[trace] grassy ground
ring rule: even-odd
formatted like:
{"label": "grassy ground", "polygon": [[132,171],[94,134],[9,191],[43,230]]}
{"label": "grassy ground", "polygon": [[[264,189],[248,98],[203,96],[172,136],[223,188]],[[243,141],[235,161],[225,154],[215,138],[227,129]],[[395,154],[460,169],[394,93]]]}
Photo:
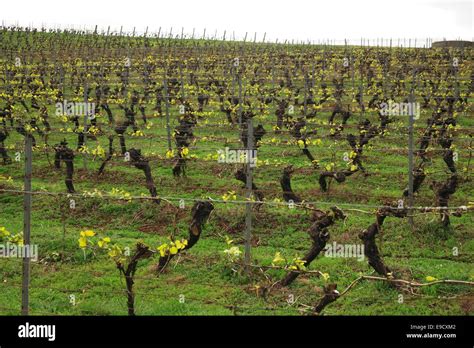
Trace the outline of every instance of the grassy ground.
{"label": "grassy ground", "polygon": [[[40,262],[32,263],[31,314],[92,315],[123,315],[127,313],[124,281],[112,261],[102,254],[84,256],[77,243],[80,230],[91,229],[124,246],[132,247],[140,240],[154,247],[165,242],[169,235],[186,238],[192,201],[186,201],[185,209],[177,209],[177,201],[157,205],[149,201],[124,201],[77,197],[75,210],[68,209],[69,201],[65,196],[35,195],[33,199],[32,243],[39,245]],[[197,245],[173,260],[167,271],[157,279],[153,272],[154,259],[139,263],[136,282],[136,314],[141,315],[299,315],[302,304],[315,305],[322,295],[323,279],[303,274],[289,288],[276,291],[266,300],[257,295],[256,285],[263,283],[262,275],[257,272],[249,277],[233,272],[223,252],[227,247],[224,237],[229,236],[243,251],[245,206],[241,204],[215,203],[215,208]],[[268,200],[281,199],[279,180],[283,166],[291,162],[297,168],[292,181],[294,191],[307,201],[316,202],[319,208],[326,209],[334,203],[347,212],[348,218],[330,228],[331,242],[352,244],[359,243],[358,234],[375,221],[374,206],[399,199],[407,183],[406,133],[392,125],[388,136],[374,138],[364,152],[364,163],[370,175],[355,174],[341,184],[333,182],[327,195],[319,190],[317,173],[297,146],[282,143],[290,138],[288,134],[275,135],[272,129],[274,116],[264,115],[255,117],[254,124],[263,123],[267,132],[258,154],[260,163],[268,159],[268,165],[258,165],[253,178]],[[405,279],[425,282],[427,276],[443,279],[474,280],[474,225],[472,213],[452,218],[452,227],[443,229],[435,212],[416,216],[413,232],[405,219],[387,218],[377,242],[385,261],[397,275]],[[225,146],[223,138],[238,145],[238,130],[222,123],[222,116],[210,115],[207,123],[201,120],[194,133],[199,139],[189,152],[200,158],[188,161],[187,178],[173,178],[171,171],[172,162],[165,158],[166,146],[165,120],[161,117],[152,118],[153,127],[143,132],[151,139],[127,137],[127,147],[141,148],[144,154],[153,158],[150,163],[159,194],[164,197],[201,198],[211,197],[217,199],[229,191],[236,191],[238,200],[245,198],[245,191],[233,175],[237,165],[220,164],[215,160],[202,161],[206,156]],[[466,286],[440,285],[424,288],[413,294],[404,293],[403,303],[399,302],[399,292],[385,283],[365,281],[325,309],[325,315],[459,315],[472,313],[474,306],[474,291]],[[270,265],[276,252],[288,258],[303,256],[310,246],[310,239],[306,232],[312,222],[308,211],[268,204],[253,214],[252,262]],[[117,187],[138,196],[147,192],[143,173],[115,157],[102,176],[97,176],[100,160],[89,155],[86,170],[81,156],[75,156],[74,186],[79,193],[96,189],[107,192]],[[19,315],[21,298],[21,259],[0,259],[0,314]],[[322,255],[309,267],[328,273],[341,291],[360,275],[373,273],[367,262],[349,258],[329,258]],[[334,161],[339,168],[344,167],[343,154],[351,150],[346,142],[328,139],[327,113],[322,113],[313,123],[320,130],[314,139],[322,139],[321,145],[311,145],[310,149],[322,166]],[[43,151],[39,149],[34,152],[33,171],[33,190],[65,192],[65,169],[55,170]],[[0,193],[0,225],[15,233],[21,232],[23,219],[22,196],[9,193]],[[416,205],[435,205],[434,194],[427,184],[430,180],[444,181],[447,177],[445,165],[439,155],[433,154],[429,177],[416,198]],[[12,176],[13,183],[0,182],[1,188],[22,190],[23,162],[0,166],[0,175]],[[469,170],[466,131],[461,130],[456,144],[460,155],[457,165],[466,178]],[[449,205],[458,206],[473,200],[473,182],[464,182],[452,198]],[[21,148],[22,137],[14,133],[7,140],[10,155]],[[57,144],[64,136],[74,148],[76,141],[74,134],[50,134],[49,144]],[[271,270],[267,276],[276,281],[285,274],[280,270]],[[474,127],[472,117],[460,117],[460,125]],[[416,126],[422,128],[427,115],[423,114]],[[107,150],[107,139],[103,135],[98,141]],[[354,115],[349,124],[355,125],[361,117]],[[98,142],[88,139],[88,146],[94,148]],[[70,295],[75,295],[75,305],[70,303]],[[56,119],[53,128],[63,126]],[[458,248],[459,254],[453,256],[453,248]],[[287,302],[293,296],[296,303]],[[177,110],[173,107],[173,121]]]}

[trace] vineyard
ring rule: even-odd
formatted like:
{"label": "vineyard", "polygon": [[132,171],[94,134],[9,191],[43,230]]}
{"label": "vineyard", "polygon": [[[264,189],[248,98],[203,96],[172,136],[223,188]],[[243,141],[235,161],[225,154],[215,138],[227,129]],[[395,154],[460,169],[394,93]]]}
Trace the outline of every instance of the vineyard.
{"label": "vineyard", "polygon": [[[233,41],[171,35],[3,27],[0,31],[0,254],[0,314],[81,315],[468,315],[474,312],[474,256],[473,115],[474,68],[472,47],[410,47],[388,39],[379,45],[272,43],[251,40]],[[38,252],[30,260],[11,253],[26,247]],[[28,290],[28,303],[25,309],[25,286]]]}

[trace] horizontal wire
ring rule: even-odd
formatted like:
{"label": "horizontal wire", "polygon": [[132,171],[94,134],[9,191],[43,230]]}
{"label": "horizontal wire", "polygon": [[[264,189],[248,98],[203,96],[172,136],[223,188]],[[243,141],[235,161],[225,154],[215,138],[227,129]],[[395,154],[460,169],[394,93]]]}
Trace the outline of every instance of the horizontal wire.
{"label": "horizontal wire", "polygon": [[[45,191],[29,191],[5,189],[1,188],[0,192],[21,194],[44,195],[74,197],[118,200],[122,201],[133,200],[151,200],[184,201],[190,201],[194,202],[206,200],[217,203],[242,204],[255,204],[259,205],[264,204],[282,206],[288,207],[289,203],[283,202],[249,200],[228,200],[208,198],[195,198],[183,197],[161,196],[157,197],[141,196],[135,196],[119,197],[108,194],[102,194],[99,196],[88,196],[83,194]],[[389,208],[393,208],[402,210],[406,209],[419,210],[437,210],[441,211],[448,210],[463,210],[467,211],[474,210],[474,206],[468,204],[455,207],[437,206],[415,207],[417,206],[400,208],[384,205],[372,205],[360,203],[331,202],[329,201],[306,201],[300,204],[295,203],[293,207],[300,207],[304,209],[306,205],[316,205],[320,204],[325,205],[358,206],[380,209]]]}

